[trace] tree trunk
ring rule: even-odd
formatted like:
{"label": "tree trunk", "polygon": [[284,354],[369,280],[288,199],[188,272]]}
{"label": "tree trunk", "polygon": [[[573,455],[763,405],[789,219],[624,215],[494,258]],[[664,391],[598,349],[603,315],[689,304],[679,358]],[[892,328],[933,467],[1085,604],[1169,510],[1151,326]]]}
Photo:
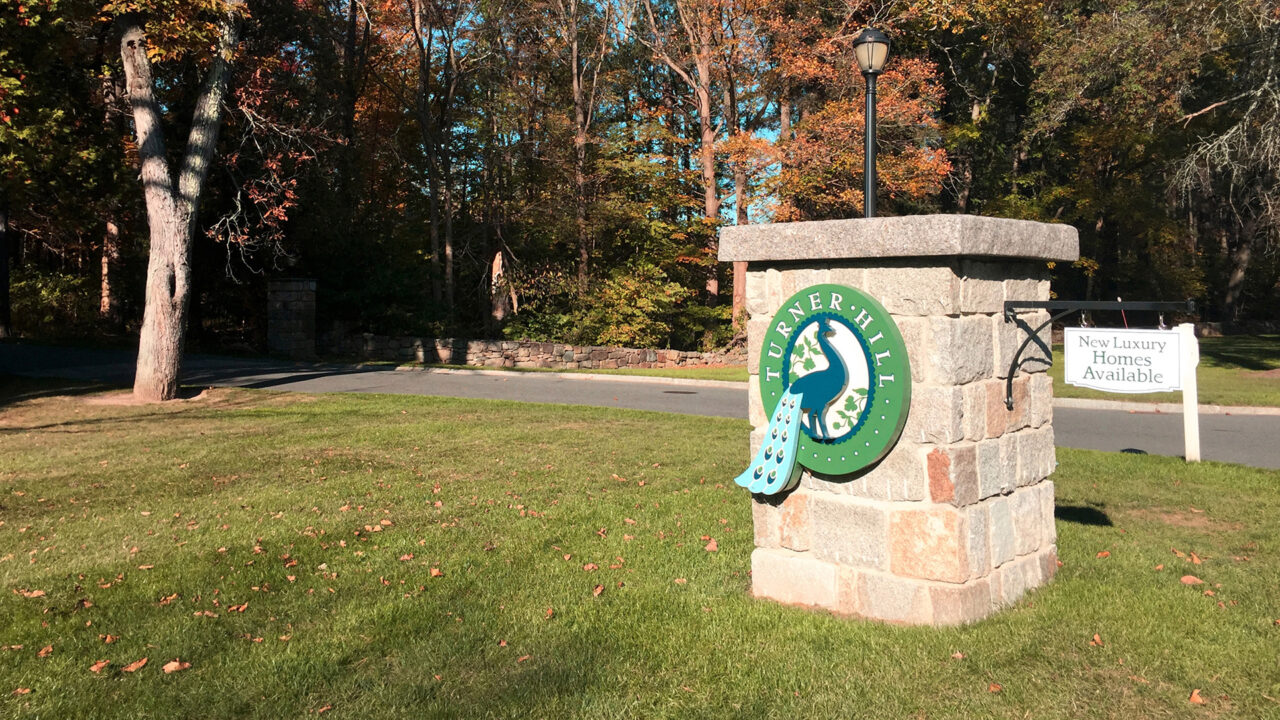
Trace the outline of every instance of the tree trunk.
{"label": "tree trunk", "polygon": [[1235,322],[1239,311],[1239,307],[1243,291],[1246,274],[1252,258],[1252,251],[1256,226],[1254,221],[1248,221],[1241,229],[1239,240],[1236,250],[1231,254],[1231,271],[1229,275],[1223,299],[1223,321],[1230,323]]}
{"label": "tree trunk", "polygon": [[119,228],[113,220],[107,220],[103,241],[101,259],[100,307],[99,312],[100,319],[112,323],[117,322],[119,315],[119,300],[113,289],[113,270],[119,255]]}
{"label": "tree trunk", "polygon": [[0,339],[14,337],[12,325],[10,287],[11,241],[9,235],[9,219],[8,196],[6,191],[0,190]]}
{"label": "tree trunk", "polygon": [[150,246],[145,305],[134,385],[134,396],[143,401],[158,401],[176,398],[191,280],[191,239],[198,212],[200,197],[214,153],[221,120],[221,106],[226,88],[229,58],[237,43],[239,2],[232,2],[222,24],[221,36],[209,74],[198,97],[185,152],[175,187],[167,159],[159,105],[154,95],[152,74],[141,19],[132,14],[121,17],[121,51],[129,100],[132,108],[149,229]]}
{"label": "tree trunk", "polygon": [[[700,160],[704,194],[704,218],[713,223],[718,220],[720,202],[718,194],[715,158],[715,128],[712,121],[711,78],[711,47],[704,44],[696,62],[697,81],[696,98],[700,129]],[[706,284],[707,304],[714,307],[719,301],[719,286],[717,264],[712,261]],[[706,249],[714,259],[718,244],[713,233]]]}
{"label": "tree trunk", "polygon": [[[735,326],[746,321],[746,287],[747,261],[736,261],[732,263],[733,281],[732,312]],[[748,180],[745,168],[740,163],[735,168],[733,177],[735,189],[736,225],[749,225],[747,189]]]}

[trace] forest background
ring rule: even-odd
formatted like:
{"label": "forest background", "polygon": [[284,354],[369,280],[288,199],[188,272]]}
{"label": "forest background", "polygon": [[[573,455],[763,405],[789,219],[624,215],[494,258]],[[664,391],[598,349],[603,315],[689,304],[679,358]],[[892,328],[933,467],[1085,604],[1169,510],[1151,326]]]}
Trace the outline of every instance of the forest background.
{"label": "forest background", "polygon": [[[190,204],[188,347],[210,350],[261,349],[265,344],[266,280],[282,276],[317,278],[319,331],[535,339],[684,349],[722,347],[740,335],[742,268],[716,262],[716,229],[725,224],[860,217],[862,202],[863,83],[850,44],[861,28],[874,24],[893,38],[889,64],[879,83],[880,214],[967,213],[1073,224],[1080,231],[1081,260],[1052,268],[1059,296],[1088,299],[1199,300],[1201,320],[1263,325],[1280,319],[1280,8],[1268,0],[921,0],[910,2],[827,0],[0,0],[0,336],[127,338],[142,325],[149,248],[156,240],[155,186],[198,187]],[[141,143],[149,107],[169,145]],[[132,83],[144,66],[154,98],[148,106]],[[121,40],[145,34],[145,63]],[[149,176],[147,159],[169,162]]]}

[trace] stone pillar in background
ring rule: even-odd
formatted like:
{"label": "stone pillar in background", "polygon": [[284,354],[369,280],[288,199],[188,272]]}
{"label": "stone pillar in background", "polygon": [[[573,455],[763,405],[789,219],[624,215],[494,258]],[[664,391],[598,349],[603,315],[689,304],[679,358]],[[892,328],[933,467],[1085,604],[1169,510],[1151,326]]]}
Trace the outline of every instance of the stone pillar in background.
{"label": "stone pillar in background", "polygon": [[[748,261],[747,292],[752,456],[760,444],[767,423],[758,380],[761,343],[768,324],[786,297],[820,282],[847,285],[878,299],[899,327],[908,349],[913,383],[909,414],[899,442],[877,465],[846,477],[820,476],[806,470],[796,490],[776,497],[752,496],[756,549],[751,560],[755,596],[890,622],[943,625],[976,621],[1051,579],[1057,567],[1053,483],[1047,479],[1055,467],[1051,382],[1042,363],[1029,363],[1014,377],[1012,410],[1006,410],[1004,382],[1012,356],[1026,334],[1002,317],[1004,300],[1049,300],[1048,261],[1070,261],[1078,258],[1078,233],[1070,226],[960,215],[934,215],[726,227],[720,231],[720,261]],[[1022,315],[1033,328],[1049,317],[1041,311]]]}
{"label": "stone pillar in background", "polygon": [[269,353],[296,359],[310,359],[316,357],[315,314],[316,281],[312,279],[292,279],[274,279],[268,282],[268,318],[267,332]]}

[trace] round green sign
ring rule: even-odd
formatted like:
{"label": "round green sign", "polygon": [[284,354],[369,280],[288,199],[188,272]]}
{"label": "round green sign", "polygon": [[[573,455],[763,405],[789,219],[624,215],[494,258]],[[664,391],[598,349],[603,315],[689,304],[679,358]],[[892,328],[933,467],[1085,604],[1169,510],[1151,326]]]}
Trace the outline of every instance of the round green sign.
{"label": "round green sign", "polygon": [[[904,426],[910,401],[910,368],[906,348],[899,330],[887,311],[874,299],[854,288],[833,284],[808,286],[785,301],[766,331],[760,355],[759,380],[764,407],[771,419],[771,434],[781,429],[780,438],[768,437],[761,453],[794,453],[795,463],[824,474],[839,475],[855,472],[879,460],[893,447]],[[791,425],[798,442],[790,451],[786,426]],[[794,481],[775,484],[777,492]]]}

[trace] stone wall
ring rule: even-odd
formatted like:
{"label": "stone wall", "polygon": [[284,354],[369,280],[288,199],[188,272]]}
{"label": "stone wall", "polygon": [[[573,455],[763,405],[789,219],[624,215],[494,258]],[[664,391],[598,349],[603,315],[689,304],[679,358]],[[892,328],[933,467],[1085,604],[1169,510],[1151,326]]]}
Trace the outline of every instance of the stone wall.
{"label": "stone wall", "polygon": [[[1026,362],[1013,382],[1013,410],[1005,410],[1005,380],[1012,356],[1026,334],[1002,317],[1004,300],[1049,300],[1046,251],[1027,252],[1036,259],[967,257],[966,229],[981,237],[987,219],[972,218],[978,228],[959,227],[955,249],[915,257],[840,259],[834,243],[826,258],[775,261],[762,237],[771,226],[763,226],[736,244],[728,231],[721,234],[721,260],[748,259],[749,369],[755,374],[767,325],[787,297],[808,286],[830,282],[857,288],[879,300],[900,328],[911,360],[912,394],[908,418],[899,442],[877,465],[849,476],[824,476],[805,470],[798,488],[783,496],[752,496],[756,549],[751,560],[754,595],[894,623],[947,625],[973,621],[1013,602],[1054,575],[1057,565],[1053,483],[1047,479],[1056,466],[1052,417],[1052,383],[1042,363]],[[761,444],[767,423],[757,375],[750,384],[751,456]],[[908,226],[896,245],[882,251],[910,256],[914,239]],[[1021,316],[1033,328],[1047,319],[1047,313],[1038,310]],[[1054,254],[1074,255],[1074,237]],[[821,237],[825,223],[800,223]],[[867,252],[867,243],[849,242],[849,250]],[[896,224],[928,218],[885,218]],[[1010,243],[1005,253],[1018,255],[1019,243]],[[843,234],[851,221],[833,221]],[[782,253],[798,252],[789,242]],[[1032,344],[1023,356],[1037,354]]]}
{"label": "stone wall", "polygon": [[316,357],[315,313],[316,281],[311,279],[281,279],[268,281],[268,312],[267,335],[269,352],[297,359],[308,359]]}
{"label": "stone wall", "polygon": [[362,334],[328,339],[325,344],[329,354],[367,360],[383,360],[486,367],[574,369],[660,368],[742,365],[746,359],[745,351],[721,353],[569,345],[521,340],[472,340]]}

